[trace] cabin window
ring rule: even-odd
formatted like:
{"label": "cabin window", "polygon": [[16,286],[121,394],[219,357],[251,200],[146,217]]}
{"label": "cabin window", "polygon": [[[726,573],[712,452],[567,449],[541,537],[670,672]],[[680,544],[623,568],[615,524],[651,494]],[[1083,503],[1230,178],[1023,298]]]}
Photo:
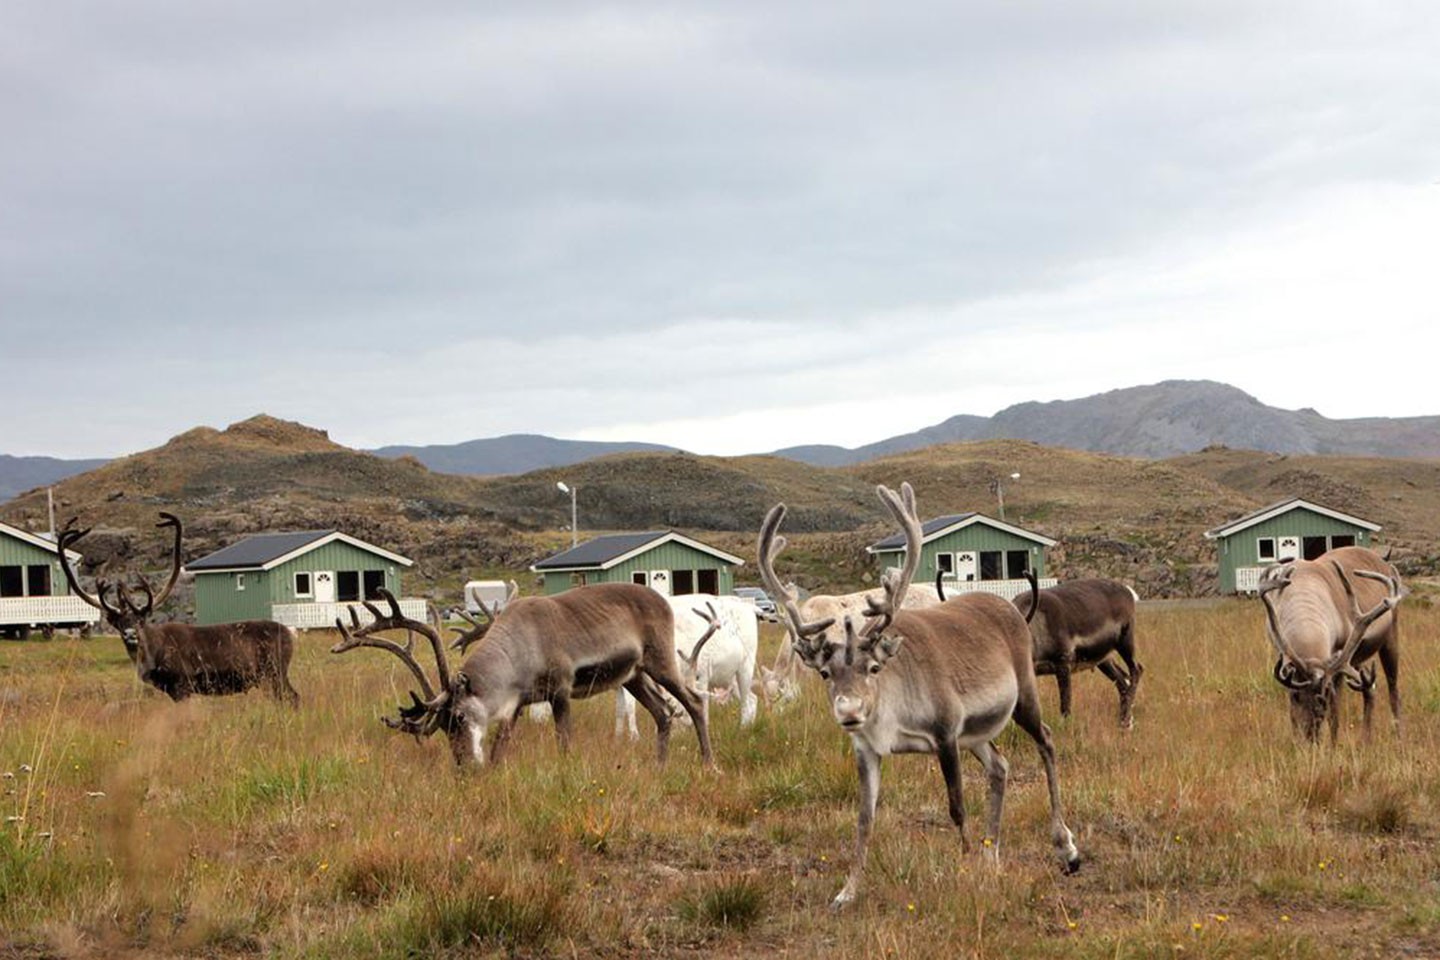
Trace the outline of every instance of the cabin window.
{"label": "cabin window", "polygon": [[245,573],[237,573],[235,576],[235,586],[237,591],[242,591],[246,590]]}
{"label": "cabin window", "polygon": [[1006,560],[1008,579],[1023,579],[1029,568],[1029,550],[1012,550],[1006,552]]}
{"label": "cabin window", "polygon": [[1304,536],[1302,540],[1302,553],[1305,560],[1316,560],[1328,550],[1327,536]]}
{"label": "cabin window", "polygon": [[24,596],[23,569],[19,564],[12,566],[0,566],[0,597],[8,598]]}
{"label": "cabin window", "polygon": [[360,585],[360,576],[359,571],[349,570],[351,571],[337,571],[336,578],[336,590],[337,600],[344,602],[353,602],[361,600]]}
{"label": "cabin window", "polygon": [[364,597],[368,600],[379,599],[379,590],[386,588],[386,581],[385,570],[365,570],[363,574]]}
{"label": "cabin window", "polygon": [[1356,542],[1355,535],[1333,535],[1330,539],[1330,544],[1332,549],[1342,547],[1354,546]]}
{"label": "cabin window", "polygon": [[981,551],[980,556],[980,577],[981,581],[990,580],[999,580],[1004,579],[1003,562],[1004,554],[1000,551]]}
{"label": "cabin window", "polygon": [[672,595],[686,595],[695,593],[694,580],[694,570],[673,570],[672,575]]}
{"label": "cabin window", "polygon": [[954,553],[936,553],[936,568],[938,573],[948,574],[953,576],[954,572]]}
{"label": "cabin window", "polygon": [[1259,561],[1269,562],[1273,562],[1277,559],[1275,539],[1272,537],[1263,537],[1257,539],[1257,557]]}
{"label": "cabin window", "polygon": [[27,592],[30,597],[51,596],[51,580],[50,575],[51,571],[49,565],[32,565],[27,567]]}
{"label": "cabin window", "polygon": [[[584,587],[587,583],[587,575],[584,573],[577,572],[570,574],[570,583],[572,587]],[[648,580],[647,575],[644,571],[634,574],[635,582],[644,585],[648,585]]]}
{"label": "cabin window", "polygon": [[[644,586],[648,585],[648,574],[644,571],[637,571],[632,574],[632,584]],[[572,585],[575,585],[575,575],[572,575]]]}
{"label": "cabin window", "polygon": [[294,595],[297,597],[309,597],[313,596],[312,578],[310,572],[296,572],[294,575]]}
{"label": "cabin window", "polygon": [[699,593],[716,595],[720,594],[719,583],[719,570],[714,568],[697,570],[697,587]]}

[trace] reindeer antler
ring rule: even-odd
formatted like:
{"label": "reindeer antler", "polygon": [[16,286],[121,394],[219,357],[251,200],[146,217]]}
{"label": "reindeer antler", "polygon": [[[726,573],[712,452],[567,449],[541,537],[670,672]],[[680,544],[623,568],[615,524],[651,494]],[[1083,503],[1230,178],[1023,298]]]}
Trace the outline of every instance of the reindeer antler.
{"label": "reindeer antler", "polygon": [[920,565],[923,534],[917,510],[913,488],[905,481],[899,494],[884,485],[877,485],[876,493],[902,528],[906,542],[905,563],[897,576],[888,571],[882,577],[883,599],[867,598],[866,615],[871,618],[858,633],[862,640],[878,636],[892,621],[895,614],[902,606],[905,595]]}
{"label": "reindeer antler", "polygon": [[[344,638],[330,649],[335,655],[363,646],[385,650],[397,656],[412,672],[423,691],[424,699],[411,692],[413,706],[400,709],[400,719],[384,718],[387,725],[419,736],[433,733],[438,727],[440,710],[449,701],[451,694],[451,681],[440,635],[431,625],[404,616],[394,595],[385,588],[378,588],[377,595],[389,605],[389,614],[383,614],[372,602],[364,601],[363,605],[373,618],[371,623],[361,626],[354,608],[350,608],[353,631],[340,618],[336,618],[336,627]],[[374,634],[398,628],[420,634],[429,640],[436,659],[440,690],[436,690],[408,647]]]}
{"label": "reindeer antler", "polygon": [[682,654],[689,664],[692,672],[697,672],[699,657],[703,648],[720,627],[721,623],[712,603],[707,601],[706,606],[708,613],[697,608],[692,611],[708,624],[708,628],[696,643],[688,655]]}
{"label": "reindeer antler", "polygon": [[1363,677],[1351,662],[1353,657],[1370,625],[1381,616],[1394,609],[1402,597],[1398,580],[1376,572],[1365,570],[1357,570],[1356,575],[1382,582],[1387,588],[1387,595],[1374,608],[1362,614],[1351,583],[1346,572],[1338,563],[1334,565],[1346,593],[1352,601],[1357,616],[1351,627],[1351,631],[1343,648],[1328,661],[1323,668],[1326,676],[1332,676],[1339,673],[1353,683],[1363,682]]}
{"label": "reindeer antler", "polygon": [[788,541],[777,533],[786,512],[785,504],[779,503],[769,511],[761,528],[758,545],[758,567],[762,580],[769,591],[783,606],[789,621],[788,626],[796,652],[808,663],[819,651],[810,639],[822,634],[836,621],[833,617],[809,623],[804,622],[798,607],[798,591],[792,586],[783,585],[774,569],[774,560],[785,547]]}

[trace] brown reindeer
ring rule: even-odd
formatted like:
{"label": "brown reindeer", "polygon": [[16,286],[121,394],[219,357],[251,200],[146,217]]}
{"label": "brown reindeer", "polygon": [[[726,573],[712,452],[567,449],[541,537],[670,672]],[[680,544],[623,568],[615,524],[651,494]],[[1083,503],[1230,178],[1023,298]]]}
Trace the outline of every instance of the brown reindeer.
{"label": "brown reindeer", "polygon": [[[663,596],[648,587],[629,584],[602,584],[574,589],[555,596],[517,598],[458,639],[461,650],[483,633],[456,673],[449,670],[440,633],[428,624],[404,618],[392,594],[380,594],[391,606],[387,615],[367,602],[374,621],[364,626],[335,622],[343,637],[331,650],[336,654],[365,645],[386,650],[400,658],[414,675],[423,695],[411,691],[412,704],[384,722],[393,728],[422,738],[444,730],[457,765],[485,763],[484,738],[489,724],[497,724],[490,760],[500,762],[522,707],[541,702],[550,704],[561,749],[567,749],[571,737],[570,702],[623,686],[651,715],[656,725],[659,761],[666,760],[672,719],[660,689],[676,699],[694,722],[704,764],[714,766],[708,727],[700,698],[684,682],[676,662],[672,609]],[[400,629],[420,634],[431,643],[439,681],[433,684],[408,647],[374,634]]]}
{"label": "brown reindeer", "polygon": [[[1032,591],[1015,598],[1014,603],[1025,616],[1034,642],[1035,674],[1056,676],[1062,717],[1071,713],[1071,673],[1095,667],[1115,684],[1119,697],[1119,725],[1126,730],[1133,726],[1132,706],[1144,667],[1135,658],[1134,628],[1136,595],[1128,586],[1111,580],[1096,578],[1076,579],[1040,591],[1034,571],[1025,572]],[[1110,657],[1112,652],[1126,664],[1124,669]]]}
{"label": "brown reindeer", "polygon": [[138,604],[121,580],[114,584],[115,603],[106,599],[112,585],[98,579],[94,596],[81,588],[64,552],[91,531],[75,529],[73,517],[61,531],[58,539],[60,564],[74,594],[101,611],[109,625],[119,634],[141,680],[179,702],[192,694],[215,695],[239,693],[264,684],[275,698],[298,707],[299,696],[287,678],[295,639],[289,627],[267,620],[200,626],[178,623],[150,624],[155,608],[167,601],[178,579],[181,566],[182,524],[176,516],[162,512],[158,528],[174,528],[172,567],[168,581],[157,596],[144,575],[136,575],[144,600]]}
{"label": "brown reindeer", "polygon": [[1308,741],[1318,741],[1321,727],[1328,722],[1332,744],[1338,736],[1339,715],[1337,700],[1340,680],[1362,694],[1364,735],[1370,737],[1376,671],[1373,663],[1367,668],[1363,665],[1374,656],[1384,670],[1392,715],[1397,731],[1400,723],[1398,604],[1405,591],[1395,568],[1366,547],[1342,547],[1331,550],[1313,561],[1297,560],[1267,568],[1257,589],[1267,614],[1267,634],[1278,656],[1272,674],[1289,692],[1292,725]]}
{"label": "brown reindeer", "polygon": [[1058,779],[1050,731],[1041,720],[1029,631],[1014,605],[986,592],[965,594],[946,603],[921,609],[903,610],[903,601],[921,559],[921,528],[911,488],[905,483],[900,494],[878,486],[879,497],[907,535],[905,568],[883,578],[884,598],[871,603],[863,620],[843,614],[840,639],[826,633],[832,621],[804,621],[795,590],[784,586],[774,570],[774,559],[784,549],[784,538],[776,535],[786,510],[780,503],[765,518],[758,545],[760,571],[768,590],[783,604],[791,625],[797,655],[828,684],[833,718],[852,740],[861,787],[854,863],[834,906],[842,906],[857,897],[877,803],[882,756],[895,753],[935,753],[946,783],[950,815],[966,848],[959,754],[966,749],[985,766],[989,783],[989,806],[985,847],[988,856],[998,856],[999,831],[1009,766],[992,742],[1012,719],[1034,740],[1043,762],[1050,794],[1052,841],[1067,873],[1079,868],[1080,857],[1061,812]]}

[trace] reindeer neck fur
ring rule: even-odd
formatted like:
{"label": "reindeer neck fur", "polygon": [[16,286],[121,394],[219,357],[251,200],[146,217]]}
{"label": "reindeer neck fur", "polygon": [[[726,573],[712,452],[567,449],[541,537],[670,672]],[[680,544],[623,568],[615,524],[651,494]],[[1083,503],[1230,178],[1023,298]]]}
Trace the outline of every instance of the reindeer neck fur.
{"label": "reindeer neck fur", "polygon": [[[1008,602],[989,594],[966,594],[942,606],[900,612],[885,633],[905,638],[894,658],[876,678],[880,685],[876,709],[863,728],[851,734],[878,753],[935,752],[940,739],[957,740],[962,749],[994,738],[1008,722],[1018,697],[1020,668],[1029,669],[1030,637],[1022,618]],[[995,636],[995,623],[1001,623],[1005,645],[969,643],[971,636]]]}
{"label": "reindeer neck fur", "polygon": [[[1295,561],[1289,584],[1273,597],[1277,623],[1290,649],[1308,666],[1317,667],[1343,646],[1349,634],[1351,624],[1350,603],[1338,576],[1329,562],[1323,559],[1314,561]],[[1352,577],[1352,584],[1362,605],[1378,602],[1384,592],[1372,581]],[[1372,645],[1369,640],[1388,631],[1392,619],[1388,614],[1379,618],[1367,631],[1367,638],[1355,660],[1363,659]]]}

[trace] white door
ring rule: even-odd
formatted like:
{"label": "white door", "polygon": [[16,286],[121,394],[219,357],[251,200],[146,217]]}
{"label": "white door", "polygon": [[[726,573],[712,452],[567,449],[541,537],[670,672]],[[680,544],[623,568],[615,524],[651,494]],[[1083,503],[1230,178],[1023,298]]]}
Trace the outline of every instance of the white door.
{"label": "white door", "polygon": [[334,573],[330,571],[318,571],[313,574],[313,585],[314,603],[334,603],[336,594],[335,579]]}
{"label": "white door", "polygon": [[955,579],[960,582],[972,582],[976,580],[978,575],[978,558],[975,552],[960,552],[955,555]]}
{"label": "white door", "polygon": [[669,571],[661,570],[649,571],[649,586],[656,591],[666,596],[670,596],[672,592],[670,575]]}
{"label": "white door", "polygon": [[1277,539],[1277,561],[1282,562],[1297,560],[1300,555],[1300,538],[1296,536],[1282,536]]}

